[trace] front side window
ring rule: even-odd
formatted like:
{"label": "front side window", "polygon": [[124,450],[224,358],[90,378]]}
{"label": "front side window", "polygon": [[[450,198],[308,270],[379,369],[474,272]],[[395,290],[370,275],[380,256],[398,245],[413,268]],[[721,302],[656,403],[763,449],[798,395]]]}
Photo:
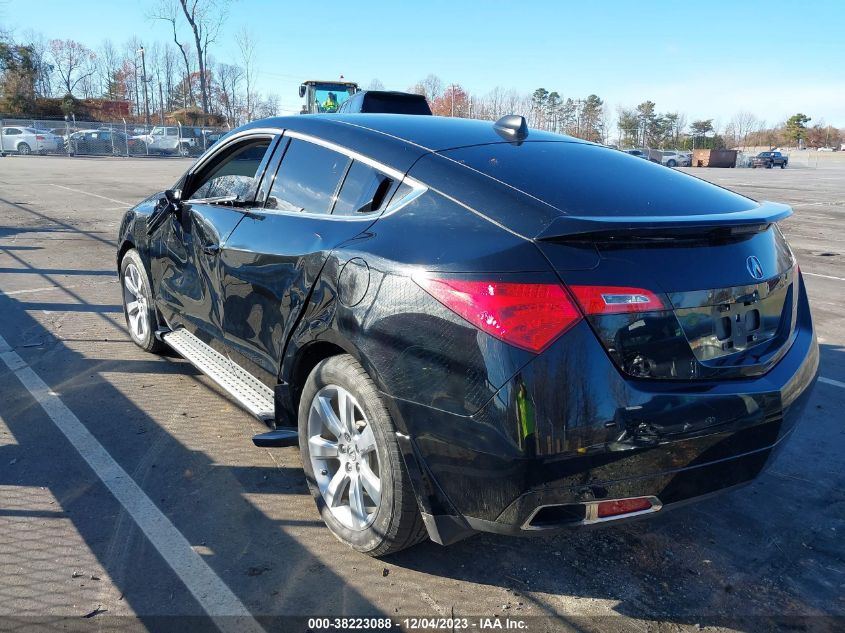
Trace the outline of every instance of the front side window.
{"label": "front side window", "polygon": [[268,137],[244,142],[226,152],[223,156],[198,174],[196,185],[190,183],[194,190],[189,199],[194,200],[227,197],[233,197],[238,201],[248,201],[254,192],[259,169],[271,142]]}
{"label": "front side window", "polygon": [[22,134],[21,130],[16,128],[7,128],[3,131],[5,135],[18,135]]}
{"label": "front side window", "polygon": [[327,148],[294,138],[291,141],[283,158],[266,203],[267,208],[286,211],[325,214],[330,213],[333,205],[335,192],[350,160],[348,157]]}
{"label": "front side window", "polygon": [[381,210],[385,206],[388,199],[388,193],[393,183],[392,179],[371,167],[359,161],[354,161],[347,174],[340,191],[333,211],[333,215],[353,215]]}

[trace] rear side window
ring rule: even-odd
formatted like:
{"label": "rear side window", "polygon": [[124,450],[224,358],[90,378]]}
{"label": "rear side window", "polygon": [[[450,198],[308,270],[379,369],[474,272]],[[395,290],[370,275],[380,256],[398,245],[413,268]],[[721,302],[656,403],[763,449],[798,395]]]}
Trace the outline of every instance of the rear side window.
{"label": "rear side window", "polygon": [[266,203],[267,208],[286,211],[322,214],[329,214],[332,208],[334,197],[341,179],[345,172],[350,159],[342,154],[318,145],[298,139],[292,139],[283,158]]}
{"label": "rear side window", "polygon": [[388,193],[392,188],[393,180],[384,174],[360,161],[354,161],[347,174],[340,191],[332,215],[354,215],[382,210],[389,199]]}

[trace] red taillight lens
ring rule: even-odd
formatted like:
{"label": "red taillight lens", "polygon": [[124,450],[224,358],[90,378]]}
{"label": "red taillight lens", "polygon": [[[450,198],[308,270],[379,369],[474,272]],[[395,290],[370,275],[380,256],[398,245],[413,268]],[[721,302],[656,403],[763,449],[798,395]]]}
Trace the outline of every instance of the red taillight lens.
{"label": "red taillight lens", "polygon": [[607,501],[600,502],[597,506],[597,514],[598,518],[604,518],[648,510],[652,508],[652,504],[649,498],[635,498],[631,499],[627,499]]}
{"label": "red taillight lens", "polygon": [[660,310],[667,309],[664,301],[653,292],[642,288],[607,286],[595,286],[573,285],[570,289],[585,313],[589,315],[638,312]]}
{"label": "red taillight lens", "polygon": [[45,137],[42,135],[36,135],[36,140],[41,141],[45,140]]}
{"label": "red taillight lens", "polygon": [[447,279],[414,276],[415,281],[438,301],[481,330],[512,345],[537,353],[577,322],[582,316],[564,288],[560,284],[525,283]]}

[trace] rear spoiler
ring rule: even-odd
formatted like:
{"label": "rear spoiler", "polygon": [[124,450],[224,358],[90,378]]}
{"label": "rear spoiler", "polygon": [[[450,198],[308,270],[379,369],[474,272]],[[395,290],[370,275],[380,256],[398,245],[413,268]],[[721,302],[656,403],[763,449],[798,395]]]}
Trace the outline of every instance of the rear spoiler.
{"label": "rear spoiler", "polygon": [[698,229],[702,230],[763,227],[790,217],[793,213],[792,207],[783,204],[764,201],[755,208],[744,211],[698,215],[670,216],[587,216],[567,215],[557,217],[534,238],[538,240],[584,239],[590,235],[611,233],[617,235],[657,232],[664,233],[674,230],[685,233]]}

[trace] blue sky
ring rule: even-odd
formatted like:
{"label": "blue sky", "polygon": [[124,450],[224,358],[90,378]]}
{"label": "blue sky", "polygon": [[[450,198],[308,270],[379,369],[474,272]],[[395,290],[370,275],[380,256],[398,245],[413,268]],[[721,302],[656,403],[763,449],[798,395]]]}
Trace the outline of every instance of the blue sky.
{"label": "blue sky", "polygon": [[[656,102],[659,111],[681,111],[693,118],[714,118],[725,124],[738,110],[749,110],[773,124],[800,110],[819,121],[845,127],[845,51],[840,32],[845,25],[845,0],[807,2],[711,0],[700,2],[624,1],[536,2],[459,1],[394,2],[352,0],[293,1],[237,0],[230,5],[226,27],[213,53],[215,60],[237,61],[234,35],[243,25],[252,29],[258,42],[258,90],[279,93],[283,108],[298,110],[297,84],[304,78],[334,78],[342,74],[365,85],[377,77],[390,89],[405,89],[430,72],[439,75],[445,83],[458,82],[472,93],[484,93],[496,86],[527,92],[541,86],[575,98],[596,92],[612,107],[633,106],[647,98]],[[136,34],[146,42],[169,39],[168,25],[145,17],[158,0],[37,0],[0,0],[0,22],[19,36],[31,28],[50,38],[73,38],[95,49],[106,36],[118,44]]]}

